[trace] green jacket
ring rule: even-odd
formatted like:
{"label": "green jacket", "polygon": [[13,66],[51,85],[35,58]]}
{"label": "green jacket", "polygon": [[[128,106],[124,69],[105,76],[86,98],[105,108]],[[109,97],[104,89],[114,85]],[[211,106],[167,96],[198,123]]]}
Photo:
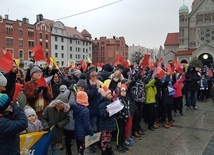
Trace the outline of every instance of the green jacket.
{"label": "green jacket", "polygon": [[156,103],[155,95],[157,94],[157,90],[155,85],[154,84],[156,80],[153,78],[153,79],[149,81],[150,82],[146,84],[146,99],[145,104],[149,104]]}

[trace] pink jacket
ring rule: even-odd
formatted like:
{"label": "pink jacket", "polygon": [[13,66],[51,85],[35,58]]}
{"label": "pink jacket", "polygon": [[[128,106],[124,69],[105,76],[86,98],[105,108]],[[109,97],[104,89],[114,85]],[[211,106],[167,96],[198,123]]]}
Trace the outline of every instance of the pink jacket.
{"label": "pink jacket", "polygon": [[177,81],[173,86],[173,87],[175,90],[175,94],[172,96],[175,98],[181,97],[182,95],[182,91],[184,84],[183,83],[185,80],[185,75],[182,75],[182,78],[178,80]]}

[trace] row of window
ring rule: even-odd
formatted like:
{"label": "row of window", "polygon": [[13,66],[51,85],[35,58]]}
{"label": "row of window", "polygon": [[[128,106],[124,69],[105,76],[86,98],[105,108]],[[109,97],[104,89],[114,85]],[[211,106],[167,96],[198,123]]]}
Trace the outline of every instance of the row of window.
{"label": "row of window", "polygon": [[[86,53],[84,52],[88,53],[88,49],[83,48],[83,53]],[[76,52],[80,52],[81,49],[78,47],[76,47]],[[58,50],[58,45],[55,45],[55,50]],[[61,46],[61,50],[64,50],[64,46],[62,44]],[[73,49],[74,48],[70,47],[70,51],[73,51]],[[91,51],[91,47],[89,47],[89,51]]]}
{"label": "row of window", "polygon": [[[86,59],[87,56],[86,55],[82,55],[82,58],[80,54],[78,54],[74,56],[76,57],[74,58],[79,59]],[[57,52],[56,54],[55,52],[55,58],[58,58],[59,57]],[[72,59],[73,59],[73,55],[71,53],[69,58]],[[64,53],[61,53],[61,58],[64,58]],[[91,57],[91,54],[89,54],[89,57]]]}
{"label": "row of window", "polygon": [[[74,43],[72,42],[75,41],[76,45],[80,45],[81,43],[81,41],[80,40],[76,40],[68,39],[70,40],[70,44]],[[87,46],[92,44],[89,42],[82,41],[82,45],[85,46],[86,45]],[[57,38],[55,35],[55,40],[57,43],[58,40],[58,36]],[[64,38],[63,38],[59,37],[60,38],[61,38],[61,42],[64,42]]]}

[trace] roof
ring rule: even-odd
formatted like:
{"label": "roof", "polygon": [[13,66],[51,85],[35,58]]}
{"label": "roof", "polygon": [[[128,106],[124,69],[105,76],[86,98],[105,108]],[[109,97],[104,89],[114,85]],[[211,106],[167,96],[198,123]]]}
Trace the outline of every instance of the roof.
{"label": "roof", "polygon": [[168,33],[168,34],[165,41],[164,46],[174,46],[177,45],[175,46],[179,45],[178,39],[179,41],[178,37],[179,39],[179,33],[178,32],[176,33]]}
{"label": "roof", "polygon": [[184,4],[180,7],[179,12],[180,13],[189,13],[189,9],[188,6],[187,6]]}
{"label": "roof", "polygon": [[179,56],[188,55],[192,55],[192,53],[197,49],[189,49],[186,51],[179,51],[174,55]]}
{"label": "roof", "polygon": [[43,21],[50,26],[52,26],[54,22],[55,21],[51,20],[43,18]]}
{"label": "roof", "polygon": [[86,35],[91,35],[85,28],[81,33],[81,34]]}
{"label": "roof", "polygon": [[77,30],[77,29],[71,27],[65,26],[68,38],[69,37],[75,38],[83,40],[88,40],[78,31]]}

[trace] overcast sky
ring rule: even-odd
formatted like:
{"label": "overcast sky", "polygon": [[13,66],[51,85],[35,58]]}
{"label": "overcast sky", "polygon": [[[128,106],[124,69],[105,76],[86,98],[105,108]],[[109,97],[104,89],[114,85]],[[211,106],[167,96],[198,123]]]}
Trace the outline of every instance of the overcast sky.
{"label": "overcast sky", "polygon": [[[92,38],[104,36],[108,37],[108,38],[124,36],[128,45],[140,45],[149,48],[159,48],[159,46],[164,44],[165,39],[168,32],[178,32],[178,13],[179,9],[183,4],[183,0],[123,0],[112,5],[83,14],[61,20],[66,26],[75,27],[75,25],[80,33],[83,29],[87,29],[92,34]],[[0,14],[3,16],[9,12],[9,19],[13,20],[20,19],[27,16],[32,24],[36,21],[36,14],[43,14],[43,18],[51,19],[53,20],[83,12],[89,10],[115,2],[119,0],[33,0],[1,0]],[[190,11],[193,0],[185,0],[185,4],[189,7]]]}

